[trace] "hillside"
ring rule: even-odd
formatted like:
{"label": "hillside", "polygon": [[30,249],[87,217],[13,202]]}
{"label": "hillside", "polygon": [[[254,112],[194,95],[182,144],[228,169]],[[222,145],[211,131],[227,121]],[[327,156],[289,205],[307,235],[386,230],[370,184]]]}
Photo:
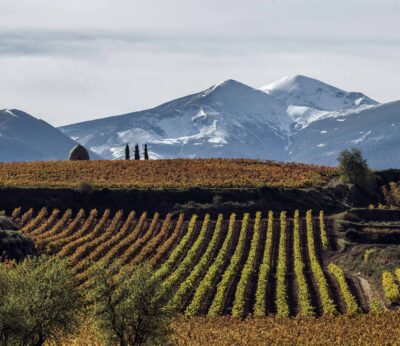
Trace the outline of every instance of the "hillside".
{"label": "hillside", "polygon": [[367,312],[372,295],[355,290],[357,278],[351,276],[351,285],[340,281],[344,273],[339,269],[332,270],[328,265],[327,256],[334,248],[331,222],[320,213],[314,219],[310,211],[305,215],[281,213],[229,215],[219,214],[217,218],[212,218],[208,215],[166,215],[117,211],[112,214],[108,208],[100,214],[96,209],[86,213],[82,210],[74,213],[69,209],[64,211],[42,209],[38,211],[28,210],[23,214],[19,208],[13,212],[15,222],[22,224],[21,232],[32,238],[40,252],[68,258],[77,271],[79,283],[83,285],[88,279],[90,263],[101,260],[114,261],[118,259],[121,265],[147,262],[154,268],[154,277],[163,281],[162,291],[171,297],[168,304],[188,316],[206,315],[211,316],[230,315],[241,318],[251,314],[258,316],[273,314],[281,317],[301,315],[306,316],[328,316],[340,313],[353,315],[362,310]]}
{"label": "hillside", "polygon": [[[211,217],[207,214],[140,212],[130,211],[53,209],[48,208],[34,209],[17,208],[9,214],[13,222],[20,225],[22,234],[34,240],[39,253],[67,259],[76,272],[79,288],[84,290],[91,277],[91,265],[99,261],[111,262],[118,261],[121,266],[146,263],[153,268],[153,278],[161,280],[161,292],[169,297],[167,301],[168,307],[178,312],[171,325],[176,334],[177,344],[197,343],[206,344],[216,340],[222,344],[236,344],[253,345],[265,342],[322,344],[371,344],[370,340],[395,344],[398,337],[400,291],[399,238],[389,244],[371,242],[370,228],[374,227],[373,233],[388,236],[387,227],[398,233],[400,226],[398,219],[400,210],[382,209],[354,209],[339,215],[327,216],[324,212],[290,213],[285,212],[229,213]],[[89,325],[82,325],[81,334],[70,335],[63,345],[80,345],[86,342],[102,345]],[[359,238],[353,239],[354,227],[358,228]],[[380,281],[384,275],[391,277],[391,282]]]}
{"label": "hillside", "polygon": [[[0,110],[0,161],[6,162],[21,161],[48,160],[67,160],[69,152],[77,143],[49,124],[26,113],[15,109],[10,110]],[[92,158],[98,158],[97,154],[91,153]]]}
{"label": "hillside", "polygon": [[196,187],[217,188],[251,188],[267,186],[274,187],[302,187],[323,185],[338,174],[335,168],[310,165],[264,161],[232,159],[175,159],[177,160],[117,161],[67,161],[16,163],[0,163],[0,185],[7,187],[68,187],[77,188],[81,182],[87,182],[96,187],[121,188],[192,188]]}
{"label": "hillside", "polygon": [[392,150],[400,146],[400,141],[398,137],[400,125],[400,101],[393,102],[361,109],[355,112],[349,112],[346,110],[335,113],[330,117],[324,117],[310,124],[296,135],[292,138],[292,142],[289,148],[289,156],[291,160],[310,163],[319,162],[327,164],[332,164],[336,162],[337,155],[341,150],[353,147],[357,147],[362,149],[364,157],[368,159],[370,166],[374,168],[396,168],[400,166],[400,160],[391,154]]}
{"label": "hillside", "polygon": [[[386,284],[382,284],[381,278],[383,273],[400,277],[398,239],[384,246],[382,241],[372,241],[370,228],[375,227],[374,234],[388,237],[387,228],[390,220],[398,220],[399,210],[383,210],[355,209],[347,213],[329,217],[322,211],[313,214],[309,209],[306,213],[271,212],[217,214],[214,218],[208,214],[143,212],[129,211],[93,210],[51,209],[43,208],[39,210],[18,208],[9,213],[12,220],[21,227],[20,232],[34,240],[38,252],[67,259],[77,272],[77,279],[82,288],[90,277],[90,264],[102,260],[109,262],[118,260],[120,265],[147,263],[153,268],[154,278],[162,281],[163,294],[168,295],[170,307],[189,317],[206,315],[210,317],[230,315],[237,318],[272,315],[280,317],[295,316],[331,316],[342,314],[350,316],[380,309],[385,305],[395,308],[400,299],[400,293],[389,297]],[[391,221],[392,232],[398,232],[400,227],[399,221]],[[354,226],[359,229],[358,239],[354,238]],[[397,287],[397,281],[390,284]]]}

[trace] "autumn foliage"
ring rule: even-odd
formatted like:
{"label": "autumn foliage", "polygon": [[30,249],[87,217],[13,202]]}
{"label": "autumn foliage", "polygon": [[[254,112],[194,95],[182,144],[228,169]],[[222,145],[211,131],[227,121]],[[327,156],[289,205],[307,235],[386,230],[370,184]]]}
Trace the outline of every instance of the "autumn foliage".
{"label": "autumn foliage", "polygon": [[65,161],[41,162],[0,163],[0,186],[47,187],[65,187],[76,188],[83,182],[87,182],[96,187],[123,188],[168,188],[215,187],[234,188],[271,186],[274,187],[304,187],[325,184],[338,173],[335,168],[293,163],[280,163],[269,161],[264,161],[241,159],[172,159],[170,160],[161,160],[129,161],[125,160],[113,161]]}

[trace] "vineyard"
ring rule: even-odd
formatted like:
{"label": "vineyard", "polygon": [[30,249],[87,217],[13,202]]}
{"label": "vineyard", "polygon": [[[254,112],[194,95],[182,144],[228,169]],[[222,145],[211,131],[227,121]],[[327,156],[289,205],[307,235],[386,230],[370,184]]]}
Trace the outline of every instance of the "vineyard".
{"label": "vineyard", "polygon": [[238,215],[234,214],[212,218],[208,215],[166,215],[130,212],[125,214],[121,211],[112,214],[108,209],[101,213],[96,210],[78,212],[42,209],[35,211],[31,209],[23,211],[19,208],[12,213],[12,218],[21,225],[21,231],[33,238],[40,252],[63,258],[67,257],[78,273],[79,284],[83,285],[88,280],[89,266],[100,260],[110,262],[118,259],[121,266],[146,262],[154,268],[154,279],[162,280],[162,292],[171,297],[168,304],[188,316],[212,316],[231,315],[240,319],[249,315],[262,316],[274,314],[281,317],[292,316],[330,316],[340,314],[354,315],[365,309],[360,292],[351,285],[343,270],[337,265],[325,263],[324,256],[330,245],[330,220],[326,219],[323,212],[313,215],[310,210],[304,215],[272,212]]}
{"label": "vineyard", "polygon": [[76,188],[83,182],[91,183],[94,187],[123,188],[190,188],[194,187],[213,188],[253,188],[266,186],[277,187],[305,187],[325,184],[338,174],[335,168],[293,163],[282,163],[242,159],[176,159],[172,160],[124,161],[65,161],[41,162],[0,163],[0,186],[11,187],[42,187]]}
{"label": "vineyard", "polygon": [[226,317],[212,318],[200,317],[189,319],[178,319],[173,325],[176,335],[176,345],[219,345],[223,346],[236,345],[252,346],[257,345],[388,345],[398,345],[400,338],[400,320],[398,312],[387,312],[383,314],[359,314],[355,316],[342,315],[336,318],[325,317],[311,318],[278,319],[271,317],[261,318],[250,318],[243,321]]}

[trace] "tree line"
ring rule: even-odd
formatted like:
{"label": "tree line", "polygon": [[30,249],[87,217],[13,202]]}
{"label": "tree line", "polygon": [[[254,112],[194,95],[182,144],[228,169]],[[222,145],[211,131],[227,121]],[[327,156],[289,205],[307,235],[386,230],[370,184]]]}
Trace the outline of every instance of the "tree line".
{"label": "tree line", "polygon": [[[135,144],[134,159],[135,160],[139,160],[141,159],[140,155],[139,146],[138,144]],[[125,147],[125,160],[130,160],[130,148],[128,142]],[[144,144],[144,148],[143,153],[144,160],[149,160],[149,158],[147,144]]]}

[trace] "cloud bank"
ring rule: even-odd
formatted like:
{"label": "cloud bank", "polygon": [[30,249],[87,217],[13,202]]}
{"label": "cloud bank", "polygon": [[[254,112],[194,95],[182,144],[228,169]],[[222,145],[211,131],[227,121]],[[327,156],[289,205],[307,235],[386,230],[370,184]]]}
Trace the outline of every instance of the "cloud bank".
{"label": "cloud bank", "polygon": [[400,71],[400,31],[398,24],[400,5],[397,1],[329,1],[321,0],[277,1],[255,0],[250,2],[221,0],[217,1],[205,0],[196,2],[179,0],[116,1],[96,0],[78,1],[22,0],[16,1],[0,0],[0,108],[20,108],[55,125],[61,125],[148,108],[177,97],[202,90],[222,80],[233,78],[258,88],[285,75],[302,74],[317,78],[347,90],[361,91],[382,102],[400,98],[400,81],[396,77]]}

